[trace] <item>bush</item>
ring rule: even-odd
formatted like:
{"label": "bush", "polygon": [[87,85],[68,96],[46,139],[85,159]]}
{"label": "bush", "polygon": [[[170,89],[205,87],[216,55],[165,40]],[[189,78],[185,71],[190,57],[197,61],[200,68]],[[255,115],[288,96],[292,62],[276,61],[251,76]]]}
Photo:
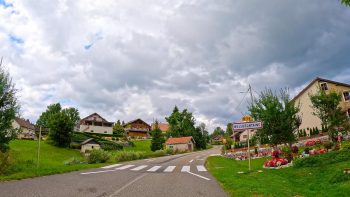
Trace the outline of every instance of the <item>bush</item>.
{"label": "bush", "polygon": [[99,141],[101,145],[101,148],[105,150],[122,150],[123,148],[123,146],[114,142],[110,141]]}
{"label": "bush", "polygon": [[309,154],[310,148],[306,147],[304,150],[305,154]]}
{"label": "bush", "polygon": [[0,151],[0,174],[4,174],[8,168],[9,168],[11,164],[11,160],[9,152],[6,152],[4,153]]}
{"label": "bush", "polygon": [[128,161],[140,159],[146,158],[146,154],[143,152],[133,152],[121,151],[117,153],[115,159],[118,162],[124,161]]}
{"label": "bush", "polygon": [[109,160],[110,156],[110,153],[108,152],[107,151],[94,149],[94,150],[91,151],[87,158],[87,162],[90,164],[95,163],[104,163]]}
{"label": "bush", "polygon": [[68,165],[81,164],[85,162],[77,158],[74,157],[64,162],[65,165]]}
{"label": "bush", "polygon": [[346,161],[350,160],[350,151],[346,150],[342,150],[340,151],[336,151],[318,155],[301,159],[296,160],[294,164],[295,167],[315,167],[324,166],[330,164]]}
{"label": "bush", "polygon": [[324,147],[327,149],[331,149],[333,146],[333,142],[329,141],[328,141],[324,143]]}
{"label": "bush", "polygon": [[298,146],[292,146],[292,150],[291,148],[292,153],[296,154],[300,151],[299,150]]}
{"label": "bush", "polygon": [[81,144],[76,142],[71,142],[70,144],[70,148],[73,149],[80,149],[81,148]]}

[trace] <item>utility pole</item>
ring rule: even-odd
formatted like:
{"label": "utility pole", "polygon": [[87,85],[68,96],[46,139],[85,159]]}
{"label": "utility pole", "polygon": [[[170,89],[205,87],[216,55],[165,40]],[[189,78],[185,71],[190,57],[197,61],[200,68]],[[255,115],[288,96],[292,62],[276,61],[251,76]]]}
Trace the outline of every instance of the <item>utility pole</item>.
{"label": "utility pole", "polygon": [[[249,167],[249,171],[251,171],[251,161],[250,146],[250,129],[248,129],[248,153]],[[251,105],[253,105],[253,101],[252,90],[251,86],[249,83],[249,87],[248,91],[250,92],[251,101]]]}
{"label": "utility pole", "polygon": [[39,164],[40,154],[40,147],[41,135],[41,131],[42,127],[40,125],[39,129],[39,133],[38,144],[37,159],[37,168],[39,168]]}

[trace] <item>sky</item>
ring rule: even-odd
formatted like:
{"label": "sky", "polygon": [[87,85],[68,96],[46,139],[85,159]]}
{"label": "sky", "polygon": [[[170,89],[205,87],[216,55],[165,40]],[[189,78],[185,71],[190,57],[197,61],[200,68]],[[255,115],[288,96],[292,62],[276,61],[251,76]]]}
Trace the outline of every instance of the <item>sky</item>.
{"label": "sky", "polygon": [[3,65],[10,74],[18,90],[18,98],[21,106],[20,115],[34,123],[49,104],[60,102],[65,107],[74,107],[79,109],[82,118],[96,112],[110,121],[122,120],[127,121],[140,118],[150,123],[156,119],[164,123],[164,117],[169,116],[176,104],[181,110],[186,108],[193,113],[197,123],[205,123],[210,131],[217,126],[225,127],[227,123],[240,120],[243,114],[247,114],[247,105],[251,99],[245,93],[251,83],[254,98],[267,87],[277,91],[282,88],[288,88],[292,97],[317,76],[350,84],[350,7],[346,7],[336,0],[288,0],[284,1],[276,0],[221,0],[217,1],[203,0],[108,0],[101,1],[91,0],[0,0],[0,54],[3,58]]}

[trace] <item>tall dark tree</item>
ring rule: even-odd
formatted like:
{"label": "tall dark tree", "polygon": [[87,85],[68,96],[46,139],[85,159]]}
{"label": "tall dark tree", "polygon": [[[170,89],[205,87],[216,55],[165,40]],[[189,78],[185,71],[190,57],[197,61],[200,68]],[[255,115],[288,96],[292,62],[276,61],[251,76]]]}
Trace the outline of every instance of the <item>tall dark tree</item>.
{"label": "tall dark tree", "polygon": [[259,98],[255,100],[249,108],[252,116],[255,120],[259,120],[264,123],[264,127],[258,130],[257,135],[259,142],[268,141],[270,145],[286,144],[290,145],[296,141],[296,134],[301,123],[301,119],[298,115],[299,109],[290,99],[287,90],[281,90],[279,95],[275,94],[271,89],[267,89],[259,94]]}
{"label": "tall dark tree", "polygon": [[151,150],[154,151],[163,149],[163,145],[165,141],[162,135],[162,132],[159,128],[159,126],[158,121],[155,121],[155,125],[154,128],[151,133],[152,138],[151,143]]}
{"label": "tall dark tree", "polygon": [[76,108],[68,108],[62,109],[60,104],[56,103],[48,106],[46,111],[42,113],[38,121],[37,120],[37,125],[49,128],[49,138],[53,143],[54,145],[62,147],[66,147],[70,145],[71,139],[71,135],[74,129],[74,127],[80,119],[79,112]]}
{"label": "tall dark tree", "polygon": [[205,123],[201,123],[199,126],[199,128],[202,134],[205,139],[206,143],[209,143],[210,139],[208,131],[207,131]]}
{"label": "tall dark tree", "polygon": [[206,149],[207,141],[206,143],[206,138],[203,134],[200,127],[196,127],[192,135],[194,140],[195,140],[196,148],[197,149]]}
{"label": "tall dark tree", "polygon": [[323,129],[323,132],[328,132],[329,136],[332,140],[336,140],[337,135],[341,131],[349,131],[350,129],[349,119],[346,114],[341,108],[339,104],[342,98],[341,94],[334,91],[327,93],[319,88],[318,92],[316,94],[310,95],[310,99],[312,103],[312,106],[314,110],[313,115],[317,116],[321,121],[321,125]]}
{"label": "tall dark tree", "polygon": [[233,133],[233,124],[232,123],[228,123],[226,129],[226,133],[225,133],[229,138]]}
{"label": "tall dark tree", "polygon": [[7,72],[3,69],[2,64],[2,58],[0,61],[0,151],[4,153],[9,149],[9,142],[13,139],[14,139],[16,135],[16,131],[12,128],[12,122],[15,118],[17,112],[18,114],[19,107],[16,96],[17,89],[16,91],[15,86],[11,78]]}

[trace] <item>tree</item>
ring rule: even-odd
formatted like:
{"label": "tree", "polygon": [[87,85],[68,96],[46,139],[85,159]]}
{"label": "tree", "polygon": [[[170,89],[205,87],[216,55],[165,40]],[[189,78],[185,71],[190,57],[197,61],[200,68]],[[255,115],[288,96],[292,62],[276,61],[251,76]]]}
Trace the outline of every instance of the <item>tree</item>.
{"label": "tree", "polygon": [[125,136],[124,135],[124,128],[121,123],[120,120],[116,120],[118,121],[113,125],[113,134],[119,137]]}
{"label": "tree", "polygon": [[301,123],[301,118],[297,114],[299,111],[299,107],[294,104],[290,99],[287,90],[281,90],[279,96],[270,89],[266,89],[265,91],[261,92],[258,99],[253,103],[249,106],[249,110],[252,116],[255,120],[259,120],[264,123],[264,127],[257,132],[257,137],[261,143],[263,141],[268,141],[268,143],[275,146],[279,144],[288,144],[290,147],[292,143],[296,141],[296,134]]}
{"label": "tree", "polygon": [[201,131],[200,127],[196,127],[196,128],[193,133],[192,135],[196,145],[197,150],[198,149],[206,149],[206,143],[207,145],[206,138]]}
{"label": "tree", "polygon": [[0,121],[0,150],[3,154],[9,150],[9,142],[16,137],[16,131],[12,127],[12,122],[15,118],[16,114],[18,113],[19,107],[16,96],[17,91],[14,84],[11,78],[7,72],[3,69],[2,64],[2,58],[0,64]]}
{"label": "tree", "polygon": [[74,129],[74,127],[80,119],[79,112],[76,108],[68,108],[62,109],[60,103],[56,103],[48,106],[46,111],[42,113],[38,121],[37,120],[37,125],[49,128],[49,139],[52,140],[53,144],[57,146],[64,147],[70,146],[71,139],[71,135]]}
{"label": "tree", "polygon": [[201,123],[199,126],[199,128],[201,132],[202,133],[204,138],[205,138],[206,143],[209,143],[209,139],[210,140],[208,131],[207,131],[205,123]]}
{"label": "tree", "polygon": [[151,150],[154,151],[163,149],[163,145],[165,141],[162,135],[162,131],[160,130],[158,125],[158,121],[155,121],[155,125],[154,128],[151,133],[152,138],[151,143]]}
{"label": "tree", "polygon": [[350,6],[350,0],[341,0],[341,3],[347,6]]}
{"label": "tree", "polygon": [[220,127],[216,127],[211,135],[211,138],[213,138],[217,136],[222,135],[222,137],[225,133],[225,131]]}
{"label": "tree", "polygon": [[323,132],[328,132],[329,138],[335,141],[340,130],[349,131],[350,127],[349,120],[345,112],[340,108],[339,104],[342,98],[341,94],[334,91],[327,93],[319,88],[318,92],[314,94],[310,94],[309,96],[312,103],[312,106],[314,110],[313,115],[317,116],[321,121],[321,125],[323,129]]}
{"label": "tree", "polygon": [[232,123],[228,123],[226,129],[226,133],[225,133],[229,138],[233,133],[233,124]]}
{"label": "tree", "polygon": [[195,129],[195,120],[192,114],[185,109],[181,112],[180,113],[179,109],[175,106],[171,115],[170,116],[165,118],[166,120],[169,124],[170,128],[168,134],[170,136],[174,137],[191,136],[193,133]]}

